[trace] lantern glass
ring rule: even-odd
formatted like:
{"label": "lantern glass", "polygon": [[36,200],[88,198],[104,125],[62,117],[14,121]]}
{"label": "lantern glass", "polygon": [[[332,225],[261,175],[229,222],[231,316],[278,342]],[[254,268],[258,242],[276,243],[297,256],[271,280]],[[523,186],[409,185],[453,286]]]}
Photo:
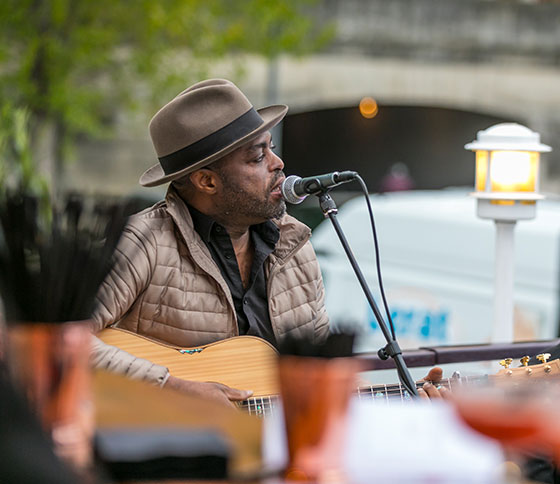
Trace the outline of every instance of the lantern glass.
{"label": "lantern glass", "polygon": [[539,156],[539,152],[515,151],[492,151],[490,154],[490,179],[492,192],[536,192],[536,187]]}
{"label": "lantern glass", "polygon": [[488,151],[482,150],[476,150],[476,182],[475,186],[476,190],[482,192],[486,191],[488,170]]}

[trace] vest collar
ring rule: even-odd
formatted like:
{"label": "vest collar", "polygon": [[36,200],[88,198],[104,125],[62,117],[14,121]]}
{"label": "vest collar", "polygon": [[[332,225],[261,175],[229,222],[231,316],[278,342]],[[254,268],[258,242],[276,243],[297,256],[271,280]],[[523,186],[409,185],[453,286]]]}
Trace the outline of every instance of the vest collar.
{"label": "vest collar", "polygon": [[[290,255],[293,251],[305,243],[311,236],[311,229],[293,217],[286,214],[282,218],[273,220],[280,230],[280,237],[274,251],[275,256],[280,259],[284,259]],[[201,238],[195,231],[191,215],[184,201],[183,201],[174,187],[170,184],[166,196],[166,209],[176,225],[187,244],[191,241]]]}

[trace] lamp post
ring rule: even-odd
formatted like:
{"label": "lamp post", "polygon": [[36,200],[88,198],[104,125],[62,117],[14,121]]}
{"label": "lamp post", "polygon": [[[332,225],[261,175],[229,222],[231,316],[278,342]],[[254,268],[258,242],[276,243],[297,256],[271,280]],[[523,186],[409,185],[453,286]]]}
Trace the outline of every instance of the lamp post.
{"label": "lamp post", "polygon": [[481,218],[494,220],[496,227],[495,260],[495,283],[493,323],[491,342],[513,342],[513,291],[514,269],[514,230],[517,220],[529,220],[535,217],[537,200],[544,198],[538,191],[539,161],[540,153],[551,151],[550,147],[540,143],[540,135],[521,125],[513,123],[502,123],[478,132],[476,140],[466,145],[466,149],[476,152],[476,161],[475,192],[471,193],[477,200],[477,215]]}

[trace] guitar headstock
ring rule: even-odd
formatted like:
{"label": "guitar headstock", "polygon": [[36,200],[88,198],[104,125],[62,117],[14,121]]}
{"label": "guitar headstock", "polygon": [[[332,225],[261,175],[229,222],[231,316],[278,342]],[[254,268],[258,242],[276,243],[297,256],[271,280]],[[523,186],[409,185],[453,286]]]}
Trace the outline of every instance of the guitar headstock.
{"label": "guitar headstock", "polygon": [[547,378],[560,375],[560,360],[556,359],[557,360],[548,361],[551,355],[547,353],[536,355],[536,359],[542,363],[529,366],[530,356],[525,356],[520,359],[521,366],[513,368],[509,367],[513,363],[513,359],[509,358],[500,361],[500,365],[505,367],[491,378],[521,379],[526,378],[534,379]]}

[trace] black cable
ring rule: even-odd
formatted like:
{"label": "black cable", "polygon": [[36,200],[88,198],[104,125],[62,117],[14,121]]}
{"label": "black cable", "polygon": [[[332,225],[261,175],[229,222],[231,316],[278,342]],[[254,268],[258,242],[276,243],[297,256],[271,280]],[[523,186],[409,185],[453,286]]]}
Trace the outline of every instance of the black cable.
{"label": "black cable", "polygon": [[391,315],[388,306],[383,285],[380,264],[379,248],[378,243],[374,219],[372,208],[367,187],[360,175],[356,175],[356,177],[359,182],[366,200],[372,229],[374,243],[376,263],[378,281],[380,292],[392,335],[394,341],[396,339],[395,330]]}
{"label": "black cable", "polygon": [[416,385],[407,368],[399,346],[396,340],[391,334],[390,330],[379,310],[374,298],[369,288],[366,280],[354,256],[342,229],[336,217],[337,211],[336,205],[333,200],[328,194],[328,189],[318,195],[321,208],[324,214],[330,219],[359,282],[370,305],[385,339],[387,344],[379,353],[384,355],[384,359],[392,357],[398,372],[399,378],[404,386],[411,395],[418,396]]}

